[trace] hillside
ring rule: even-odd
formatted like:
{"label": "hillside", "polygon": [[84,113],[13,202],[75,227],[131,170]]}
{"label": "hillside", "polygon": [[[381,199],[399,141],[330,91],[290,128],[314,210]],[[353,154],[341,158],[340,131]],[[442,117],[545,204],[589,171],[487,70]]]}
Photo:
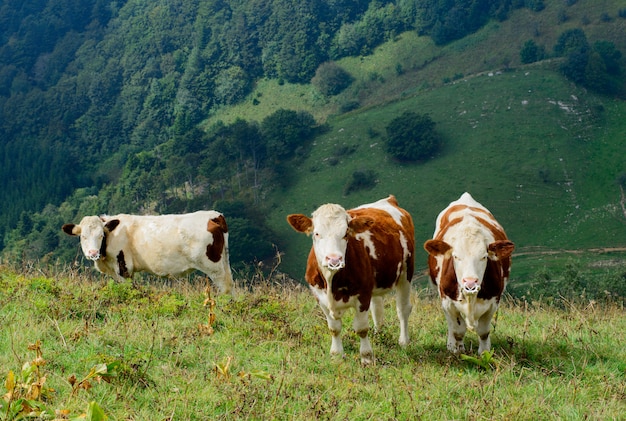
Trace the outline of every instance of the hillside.
{"label": "hillside", "polygon": [[[112,9],[94,8],[92,24],[76,23],[50,55],[27,54],[16,66],[31,62],[41,78],[33,81],[16,69],[4,66],[2,100],[4,177],[8,180],[0,206],[0,246],[4,262],[56,264],[77,260],[76,239],[65,236],[58,228],[87,214],[127,212],[140,213],[176,213],[214,207],[227,213],[232,232],[233,263],[243,276],[254,261],[271,259],[274,243],[282,256],[281,270],[300,280],[309,238],[295,234],[284,221],[287,213],[312,211],[318,205],[331,200],[349,207],[392,194],[415,216],[417,245],[430,236],[437,212],[467,189],[496,214],[518,246],[522,264],[514,267],[513,276],[530,283],[538,274],[551,280],[559,277],[568,259],[544,267],[544,251],[599,249],[624,246],[625,228],[621,197],[624,177],[624,103],[618,90],[604,96],[564,77],[561,66],[570,58],[552,54],[564,31],[583,30],[590,49],[597,41],[607,41],[619,51],[626,51],[624,11],[618,1],[531,2],[496,18],[478,18],[479,25],[460,38],[437,42],[434,28],[416,19],[406,32],[406,20],[395,13],[409,5],[390,3],[355,6],[347,17],[321,13],[319,21],[304,20],[317,30],[332,21],[335,47],[377,19],[398,24],[383,37],[364,42],[361,54],[333,53],[333,61],[353,77],[352,85],[337,95],[323,96],[313,84],[289,78],[297,73],[295,58],[312,50],[276,51],[268,39],[249,39],[250,45],[276,54],[272,69],[280,68],[281,59],[290,65],[281,76],[257,67],[260,56],[247,49],[228,54],[254,28],[250,20],[209,33],[207,29],[224,24],[220,17],[194,0],[174,5],[129,0]],[[431,115],[444,139],[444,148],[429,161],[400,165],[384,153],[385,125],[406,110]],[[280,36],[292,36],[281,0],[257,17],[268,32],[281,21]],[[376,173],[376,187],[344,195],[346,184],[360,170]],[[522,64],[520,49],[530,39],[547,52],[543,60]],[[249,63],[257,73],[244,76],[231,67],[219,68],[222,59]],[[210,6],[254,16],[253,2]],[[24,40],[17,35],[2,50],[5,60]],[[418,246],[418,277],[423,267],[424,254]],[[228,75],[251,83],[231,86]],[[53,66],[58,59],[65,63],[65,72]],[[609,266],[619,273],[624,259]],[[580,259],[593,264],[596,252]],[[296,131],[288,124],[305,121]],[[437,19],[445,23],[448,15],[442,12]],[[219,90],[222,102],[212,95]],[[191,50],[185,42],[195,40]]]}
{"label": "hillside", "polygon": [[[393,193],[415,219],[417,243],[421,244],[432,234],[437,213],[467,190],[495,214],[517,245],[519,253],[529,248],[566,249],[624,246],[626,238],[626,216],[620,203],[622,199],[618,178],[625,170],[626,145],[623,140],[626,128],[620,116],[626,111],[624,102],[595,96],[572,85],[550,69],[535,66],[515,71],[488,73],[456,82],[389,105],[333,119],[332,131],[317,139],[309,157],[293,170],[295,175],[289,187],[272,196],[273,210],[269,215],[270,225],[279,232],[285,254],[283,261],[284,270],[296,273],[303,263],[310,240],[299,236],[283,221],[287,213],[309,213],[324,202],[338,202],[349,208]],[[436,122],[445,139],[445,146],[440,154],[427,162],[407,165],[394,162],[381,150],[385,124],[406,109],[428,112]],[[344,189],[353,172],[362,168],[376,171],[378,181],[373,189],[344,196]],[[344,157],[337,154],[347,147],[356,151]],[[426,262],[422,250],[417,262]]]}

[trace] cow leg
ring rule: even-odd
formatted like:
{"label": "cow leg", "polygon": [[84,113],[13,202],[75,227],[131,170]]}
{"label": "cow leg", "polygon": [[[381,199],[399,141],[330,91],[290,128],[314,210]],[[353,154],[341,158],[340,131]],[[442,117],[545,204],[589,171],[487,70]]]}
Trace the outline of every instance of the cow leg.
{"label": "cow leg", "polygon": [[382,296],[376,296],[371,298],[371,303],[370,305],[372,317],[374,324],[375,330],[378,332],[383,325],[384,321],[384,304]]}
{"label": "cow leg", "polygon": [[491,331],[491,321],[494,314],[497,309],[497,305],[493,305],[488,311],[479,318],[478,323],[476,327],[476,332],[479,338],[479,345],[478,354],[481,355],[485,351],[489,351],[491,348],[490,329]]}
{"label": "cow leg", "polygon": [[400,326],[399,344],[402,346],[406,346],[409,342],[408,323],[410,314],[412,310],[412,307],[410,299],[411,287],[410,283],[405,279],[400,279],[396,288],[396,308]]}
{"label": "cow leg", "polygon": [[338,355],[342,356],[344,354],[341,336],[342,324],[342,319],[336,319],[331,316],[329,308],[320,301],[319,300],[319,305],[326,317],[328,327],[331,333],[331,342],[330,355]]}
{"label": "cow leg", "polygon": [[354,318],[353,325],[354,330],[360,338],[360,355],[362,364],[367,365],[374,363],[374,357],[372,348],[368,337],[369,325],[369,321],[368,316],[369,310],[363,311],[359,311],[357,310]]}
{"label": "cow leg", "polygon": [[218,289],[221,294],[232,294],[233,282],[232,275],[229,264],[227,259],[223,258],[221,262],[215,263],[208,262],[207,264],[203,264],[197,268],[208,276]]}
{"label": "cow leg", "polygon": [[467,329],[465,320],[459,311],[455,307],[453,303],[448,299],[444,299],[442,303],[448,326],[448,330],[447,347],[449,351],[456,355],[466,352],[463,341]]}

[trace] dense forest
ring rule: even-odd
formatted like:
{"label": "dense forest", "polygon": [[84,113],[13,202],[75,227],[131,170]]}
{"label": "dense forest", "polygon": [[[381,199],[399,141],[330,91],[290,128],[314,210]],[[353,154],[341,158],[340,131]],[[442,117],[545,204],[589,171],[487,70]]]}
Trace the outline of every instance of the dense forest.
{"label": "dense forest", "polygon": [[[460,39],[493,20],[504,21],[514,9],[543,10],[542,0],[153,0],[4,0],[0,5],[0,161],[0,251],[12,261],[70,259],[76,255],[75,243],[62,237],[58,227],[79,215],[124,212],[181,212],[214,207],[228,214],[232,229],[242,234],[232,253],[236,260],[250,261],[272,255],[272,233],[264,226],[260,201],[268,190],[289,182],[287,163],[297,162],[324,124],[305,112],[281,109],[259,122],[243,120],[202,129],[198,125],[217,110],[243,101],[260,78],[275,79],[280,83],[315,84],[326,95],[334,95],[350,83],[350,77],[329,64],[344,57],[369,55],[375,47],[409,30],[430,37],[438,46]],[[561,37],[557,54],[567,59],[563,70],[571,80],[597,90],[621,96],[621,54],[612,42],[590,45],[582,31],[571,31]],[[531,42],[524,46],[522,61],[531,62],[546,58],[547,53]]]}

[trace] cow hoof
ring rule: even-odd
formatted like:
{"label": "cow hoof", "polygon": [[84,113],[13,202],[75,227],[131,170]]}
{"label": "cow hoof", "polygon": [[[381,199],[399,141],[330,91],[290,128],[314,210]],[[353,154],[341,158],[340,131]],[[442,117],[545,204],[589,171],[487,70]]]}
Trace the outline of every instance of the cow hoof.
{"label": "cow hoof", "polygon": [[369,353],[370,354],[361,355],[361,364],[365,366],[372,365],[376,362],[375,361],[373,354]]}
{"label": "cow hoof", "polygon": [[465,353],[465,348],[463,343],[459,344],[448,345],[448,350],[453,354],[458,356],[459,355],[462,353]]}

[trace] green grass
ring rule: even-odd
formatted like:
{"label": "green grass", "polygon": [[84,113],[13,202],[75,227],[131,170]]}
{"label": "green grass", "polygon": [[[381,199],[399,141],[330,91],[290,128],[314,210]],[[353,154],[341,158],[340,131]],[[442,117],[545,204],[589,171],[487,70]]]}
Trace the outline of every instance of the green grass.
{"label": "green grass", "polygon": [[[55,390],[44,404],[55,410],[67,409],[73,417],[85,412],[89,402],[95,401],[111,420],[294,419],[523,419],[620,419],[626,411],[626,350],[623,346],[626,328],[622,307],[588,302],[574,305],[564,300],[560,309],[504,299],[493,333],[493,360],[487,368],[448,354],[445,343],[445,321],[439,305],[429,289],[414,290],[414,310],[410,319],[411,344],[404,350],[397,345],[398,327],[391,296],[386,301],[387,326],[371,337],[377,361],[376,366],[360,366],[357,336],[344,328],[345,359],[329,357],[330,338],[322,315],[309,291],[300,285],[263,282],[246,291],[239,289],[234,297],[217,297],[215,310],[216,320],[213,335],[198,327],[207,324],[209,309],[203,306],[203,286],[189,281],[174,282],[167,286],[161,281],[135,286],[70,272],[20,274],[3,267],[0,271],[0,321],[3,327],[0,339],[0,378],[3,384],[10,369],[18,373],[23,363],[35,357],[28,345],[40,341],[46,386]],[[92,381],[90,389],[73,392],[68,377],[84,378],[94,366],[104,363],[118,365],[111,383]],[[476,358],[477,338],[471,332],[465,340],[469,355]]]}

